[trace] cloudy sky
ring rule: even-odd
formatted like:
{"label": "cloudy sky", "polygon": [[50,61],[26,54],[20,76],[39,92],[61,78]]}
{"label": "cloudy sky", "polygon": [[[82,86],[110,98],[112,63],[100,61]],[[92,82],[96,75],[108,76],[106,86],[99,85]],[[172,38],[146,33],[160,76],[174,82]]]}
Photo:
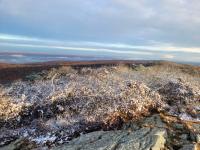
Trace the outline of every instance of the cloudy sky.
{"label": "cloudy sky", "polygon": [[191,1],[185,0],[99,0],[14,0],[0,0],[0,52],[26,52],[39,53],[37,52],[56,54],[73,54],[110,56],[127,59],[163,59],[177,61],[189,61],[200,62],[200,0],[194,0]]}

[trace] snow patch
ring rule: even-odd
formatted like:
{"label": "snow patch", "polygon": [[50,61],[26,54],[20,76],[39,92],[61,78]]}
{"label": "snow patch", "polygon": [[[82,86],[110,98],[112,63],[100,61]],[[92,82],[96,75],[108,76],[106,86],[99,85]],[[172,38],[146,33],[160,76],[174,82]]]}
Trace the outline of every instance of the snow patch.
{"label": "snow patch", "polygon": [[190,116],[190,115],[186,113],[183,113],[179,115],[179,117],[181,120],[188,121],[198,121],[199,123],[200,119],[198,118],[194,118]]}
{"label": "snow patch", "polygon": [[55,141],[57,137],[56,136],[52,136],[48,135],[46,136],[42,135],[42,136],[37,137],[30,140],[36,142],[38,144],[44,144],[48,142],[52,142],[51,143]]}

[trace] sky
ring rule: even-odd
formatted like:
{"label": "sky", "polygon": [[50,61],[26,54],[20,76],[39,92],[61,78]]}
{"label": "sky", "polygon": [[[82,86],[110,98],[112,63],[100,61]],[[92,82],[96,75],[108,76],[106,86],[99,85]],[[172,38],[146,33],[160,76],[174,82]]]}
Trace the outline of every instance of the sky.
{"label": "sky", "polygon": [[160,59],[176,61],[187,61],[200,62],[200,0],[194,0],[191,1],[185,0],[99,0],[14,0],[0,0],[0,52],[15,52],[38,53],[61,54],[95,55],[100,56],[109,56],[126,59]]}

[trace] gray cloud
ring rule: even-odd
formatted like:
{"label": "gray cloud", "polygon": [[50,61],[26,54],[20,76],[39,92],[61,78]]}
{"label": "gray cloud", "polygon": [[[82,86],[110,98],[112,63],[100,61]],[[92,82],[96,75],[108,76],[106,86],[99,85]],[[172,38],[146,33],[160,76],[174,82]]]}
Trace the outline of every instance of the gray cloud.
{"label": "gray cloud", "polygon": [[86,1],[78,0],[56,0],[0,0],[0,33],[19,34],[36,37],[45,38],[47,37],[58,40],[85,41],[116,43],[122,43],[136,45],[158,46],[161,47],[168,46],[191,48],[195,47],[196,51],[200,51],[200,29],[199,31],[200,23],[200,0],[195,0],[191,1],[185,0],[124,0],[84,0]]}

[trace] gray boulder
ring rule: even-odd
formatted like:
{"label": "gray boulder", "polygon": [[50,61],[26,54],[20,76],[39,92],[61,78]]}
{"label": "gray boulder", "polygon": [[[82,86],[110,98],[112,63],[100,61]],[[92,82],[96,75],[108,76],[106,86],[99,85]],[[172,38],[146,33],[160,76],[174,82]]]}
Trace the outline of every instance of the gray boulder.
{"label": "gray boulder", "polygon": [[66,150],[64,149],[71,150],[95,150],[93,149],[100,150],[114,150],[112,149],[119,150],[125,150],[129,149],[136,150],[159,150],[163,148],[166,141],[165,139],[166,133],[166,131],[162,129],[158,129],[142,128],[142,129],[132,132],[126,130],[124,131],[100,131],[87,134],[83,135],[60,147],[56,147],[55,150]]}

